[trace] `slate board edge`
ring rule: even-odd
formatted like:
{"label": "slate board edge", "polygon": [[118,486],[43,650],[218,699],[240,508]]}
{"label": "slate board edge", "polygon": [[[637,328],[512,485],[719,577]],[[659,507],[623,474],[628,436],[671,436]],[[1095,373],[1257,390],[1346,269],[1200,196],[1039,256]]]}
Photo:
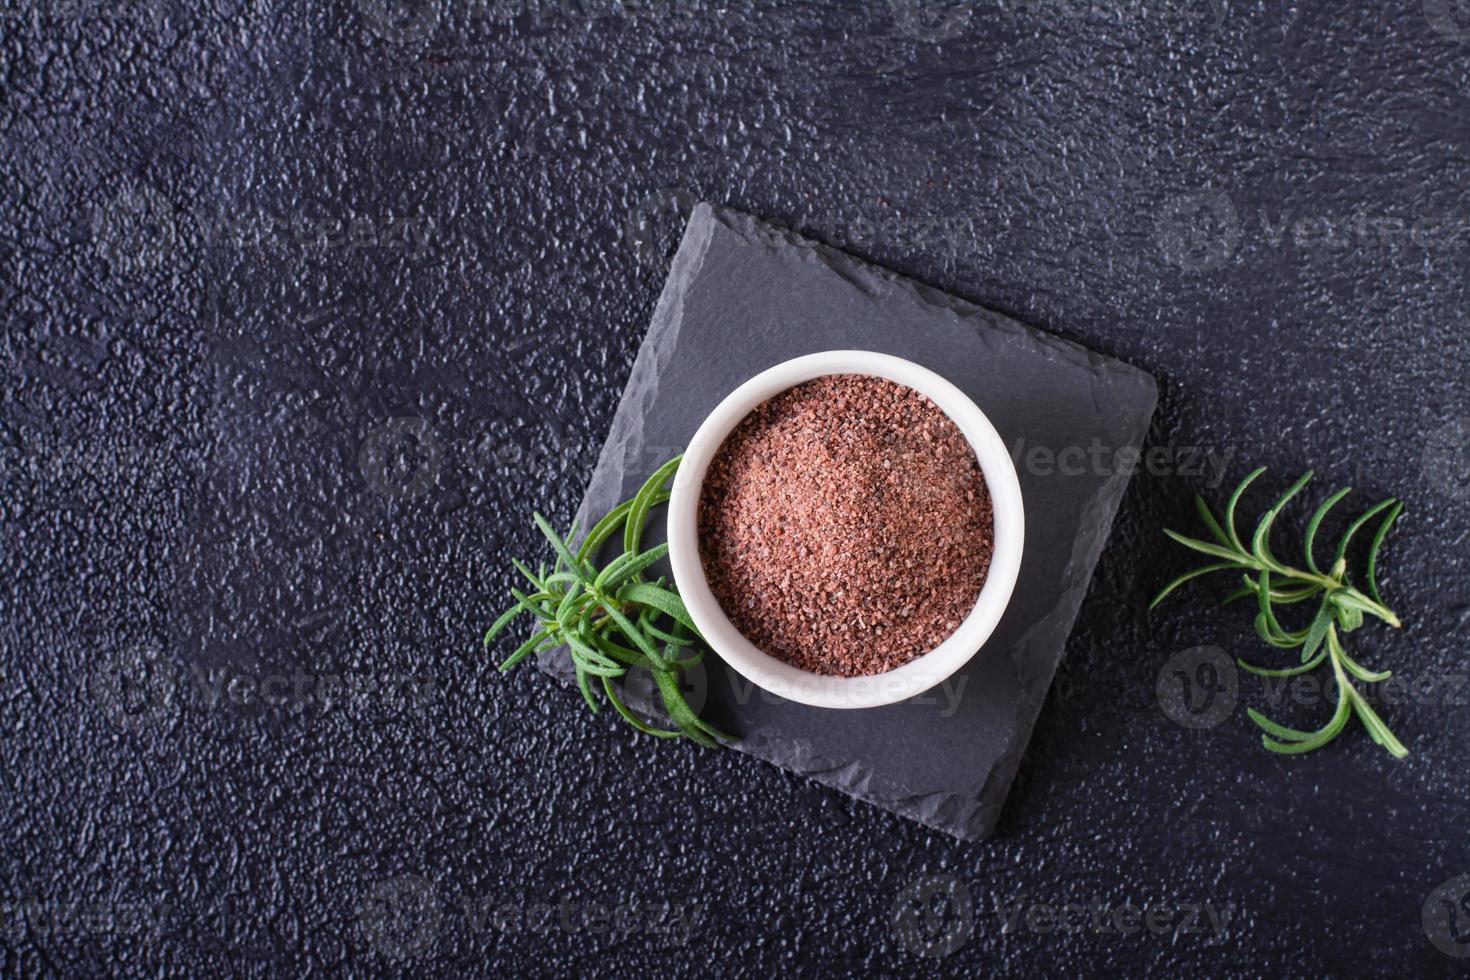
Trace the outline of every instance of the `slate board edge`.
{"label": "slate board edge", "polygon": [[910,293],[921,304],[952,313],[964,319],[979,320],[988,328],[1022,334],[1089,369],[1105,363],[1112,369],[1135,376],[1136,381],[1152,389],[1156,402],[1157,382],[1151,375],[1136,366],[1103,354],[1052,333],[1026,325],[1003,314],[930,286],[853,254],[800,235],[784,227],[732,209],[701,202],[692,212],[686,236],[695,228],[701,217],[714,218],[745,237],[788,245],[807,250],[836,273],[858,288],[865,289],[865,284],[847,275],[849,270],[859,271],[897,290]]}
{"label": "slate board edge", "polygon": [[[1094,499],[1098,501],[1108,499],[1118,501],[1118,506],[1110,509],[1095,503],[1089,513],[1101,515],[1097,522],[1083,521],[1083,527],[1095,527],[1095,533],[1079,541],[1080,549],[1075,549],[1068,565],[1069,579],[1056,608],[1071,607],[1054,641],[1061,646],[1044,684],[1038,683],[1026,695],[1020,713],[1018,731],[1025,731],[1025,737],[1012,747],[992,770],[980,797],[984,798],[989,787],[996,780],[1009,787],[1013,782],[1057,670],[1065,657],[1065,649],[1095,575],[1096,566],[1111,534],[1112,526],[1132,478],[1132,473],[1115,472]],[[1157,405],[1157,390],[1155,386],[1155,395],[1137,433],[1130,434],[1126,446],[1138,448],[1146,435]],[[990,807],[984,807],[983,830],[978,839],[988,837],[998,824],[1005,800]]]}
{"label": "slate board edge", "polygon": [[[1148,388],[1149,410],[1125,444],[1140,447],[1157,404],[1157,382],[1147,372],[1061,337],[1033,327],[777,225],[740,212],[701,201],[693,210],[611,423],[628,411],[635,424],[618,443],[606,438],[576,517],[578,527],[589,527],[588,496],[600,479],[621,485],[625,476],[625,449],[643,431],[635,400],[646,397],[651,387],[638,381],[658,376],[656,345],[668,351],[673,345],[649,343],[665,331],[680,329],[685,286],[701,268],[717,222],[747,239],[803,249],[855,287],[870,292],[872,287],[849,274],[869,276],[891,289],[908,292],[917,302],[977,322],[975,328],[1021,333],[1095,374],[1102,363]],[[1056,641],[1059,652],[1046,679],[1027,692],[1018,715],[1017,740],[986,779],[985,788],[997,782],[1009,787],[1015,776],[1105,544],[1115,515],[1104,510],[1093,535],[1079,542],[1067,567],[1071,575],[1055,608],[1072,607]],[[919,797],[882,798],[871,795],[854,797],[892,813],[895,818],[915,822],[968,842],[979,842],[994,833],[1006,799],[991,804],[960,794],[937,793]],[[856,765],[811,757],[800,767],[778,764],[762,753],[759,740],[739,739],[729,747],[853,797],[852,783],[840,774]],[[575,688],[575,678],[565,646],[538,653],[537,668]],[[1115,472],[1093,499],[1121,499],[1131,475]],[[646,716],[659,717],[650,703],[628,697],[628,705]],[[807,744],[786,742],[804,750]],[[1117,497],[1107,492],[1117,485]]]}

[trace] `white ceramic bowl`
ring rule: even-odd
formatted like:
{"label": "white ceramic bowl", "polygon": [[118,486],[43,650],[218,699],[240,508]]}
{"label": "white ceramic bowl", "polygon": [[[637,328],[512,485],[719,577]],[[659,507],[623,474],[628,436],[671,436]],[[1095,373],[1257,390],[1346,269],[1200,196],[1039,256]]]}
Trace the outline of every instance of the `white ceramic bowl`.
{"label": "white ceramic bowl", "polygon": [[[781,363],[753,377],[727,396],[709,415],[695,435],[676,474],[668,509],[668,536],[673,576],[690,615],[715,653],[748,680],[778,696],[809,705],[832,708],[876,707],[903,701],[943,682],[977,654],[1000,620],[1017,581],[1024,540],[1024,509],[1017,475],[1006,446],[983,412],[962,391],[933,371],[901,358],[874,352],[839,350],[808,355]],[[756,406],[796,384],[822,376],[844,374],[872,375],[905,385],[927,395],[956,425],[974,449],[993,503],[994,549],[988,573],[973,609],[951,636],[929,652],[890,672],[846,679],[804,671],[761,651],[731,624],[708,586],[698,548],[697,514],[705,472],[729,433]]]}

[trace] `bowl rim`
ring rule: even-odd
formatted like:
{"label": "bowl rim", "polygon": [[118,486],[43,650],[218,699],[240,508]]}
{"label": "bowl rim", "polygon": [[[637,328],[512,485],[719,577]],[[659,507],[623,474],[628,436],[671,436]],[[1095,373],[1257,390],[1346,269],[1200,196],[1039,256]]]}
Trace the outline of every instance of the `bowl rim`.
{"label": "bowl rim", "polygon": [[[989,419],[968,395],[935,371],[901,357],[865,350],[829,350],[786,360],[753,376],[723,398],[694,433],[675,476],[667,509],[669,557],[675,583],[690,616],[715,654],[748,681],[782,698],[817,707],[846,709],[884,706],[906,700],[943,682],[977,655],[1002,618],[1018,578],[1024,542],[1024,509],[1019,480],[1009,451]],[[994,545],[990,566],[974,607],[953,633],[932,650],[891,671],[860,677],[837,677],[804,671],[760,650],[731,624],[708,586],[698,548],[697,513],[703,483],[709,465],[731,431],[759,404],[794,385],[820,377],[845,374],[870,375],[908,386],[927,396],[954,422],[974,450],[991,497]]]}

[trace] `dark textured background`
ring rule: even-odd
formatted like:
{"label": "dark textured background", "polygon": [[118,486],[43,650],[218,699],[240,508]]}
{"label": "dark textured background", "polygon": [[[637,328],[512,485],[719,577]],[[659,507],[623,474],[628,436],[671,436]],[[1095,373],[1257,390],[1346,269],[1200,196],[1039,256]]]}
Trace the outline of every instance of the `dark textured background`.
{"label": "dark textured background", "polygon": [[[381,5],[7,0],[2,18],[3,513],[0,973],[249,975],[366,973],[901,972],[932,966],[891,923],[903,891],[949,875],[974,909],[967,945],[936,964],[947,972],[1437,974],[1465,966],[1431,946],[1420,912],[1436,885],[1470,870],[1466,692],[1453,693],[1470,616],[1470,381],[1466,262],[1470,243],[1470,12],[1454,0],[1287,3],[986,3],[929,32],[882,4],[786,3],[519,2],[516,16],[447,0],[435,18],[380,18]],[[1387,559],[1386,592],[1409,626],[1354,634],[1355,650],[1439,691],[1383,710],[1413,756],[1395,763],[1359,730],[1302,760],[1266,756],[1242,710],[1209,731],[1188,731],[1162,716],[1154,684],[1170,655],[1201,643],[1259,657],[1242,610],[1209,611],[1199,591],[1149,616],[1147,595],[1186,560],[1158,534],[1208,478],[1169,471],[1133,483],[996,838],[963,845],[740,756],[638,739],[529,668],[501,679],[476,642],[509,584],[508,556],[536,553],[526,516],[533,503],[566,520],[579,498],[660,288],[683,197],[670,188],[778,219],[893,268],[1144,367],[1164,386],[1152,440],[1274,466],[1273,487],[1311,464],[1327,482],[1409,501]],[[1196,935],[1004,931],[996,907],[1233,906],[1223,942]],[[699,906],[692,935],[495,928],[479,912],[565,900],[583,907]],[[357,453],[393,417],[424,418],[441,452],[423,484],[366,480]],[[348,677],[347,693],[281,706],[208,699],[196,676],[250,683],[295,670]],[[1328,713],[1320,703],[1273,712],[1305,726]],[[1242,680],[1241,703],[1265,707],[1258,683]]]}

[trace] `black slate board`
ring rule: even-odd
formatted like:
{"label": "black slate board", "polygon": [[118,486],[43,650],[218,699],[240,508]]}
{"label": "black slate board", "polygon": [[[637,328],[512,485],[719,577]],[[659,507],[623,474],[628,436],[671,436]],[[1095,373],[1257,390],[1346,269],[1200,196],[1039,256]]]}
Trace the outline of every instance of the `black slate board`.
{"label": "black slate board", "polygon": [[[973,397],[1014,451],[1026,506],[1026,544],[1019,581],[1007,612],[982,652],[945,685],[896,706],[853,711],[819,709],[787,702],[754,688],[713,657],[688,684],[691,703],[718,726],[740,737],[735,748],[962,839],[981,840],[993,831],[1131,472],[1128,454],[1139,451],[1157,400],[1154,379],[1132,367],[737,212],[701,205],[694,210],[577,517],[584,528],[635,490],[658,463],[681,450],[708,412],[730,391],[755,373],[794,356],[835,348],[869,349],[905,357],[938,371]],[[541,655],[542,669],[568,679],[572,671],[564,650]],[[647,684],[629,683],[629,701],[647,710]]]}

